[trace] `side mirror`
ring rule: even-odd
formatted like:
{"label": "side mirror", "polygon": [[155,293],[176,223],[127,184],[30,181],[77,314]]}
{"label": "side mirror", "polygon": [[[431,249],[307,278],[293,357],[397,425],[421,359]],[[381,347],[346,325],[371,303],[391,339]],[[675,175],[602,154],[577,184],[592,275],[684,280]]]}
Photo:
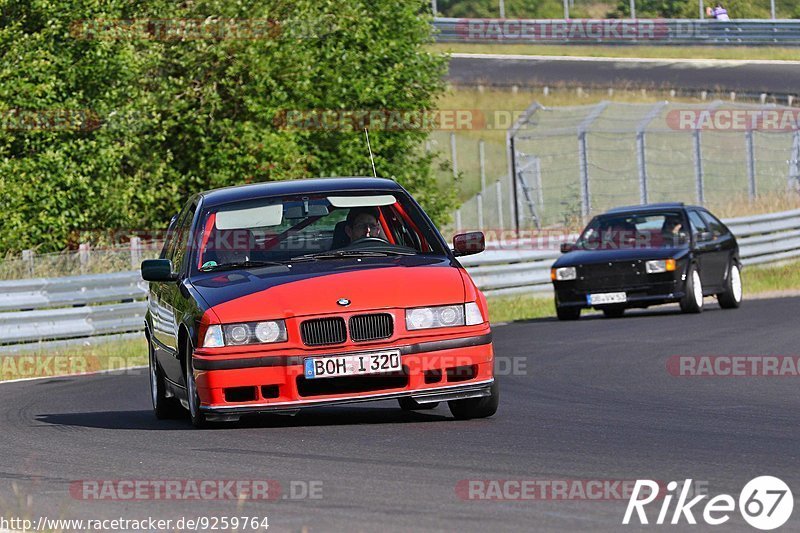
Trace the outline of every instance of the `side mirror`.
{"label": "side mirror", "polygon": [[468,232],[470,233],[459,234],[455,235],[453,239],[454,251],[456,256],[462,256],[476,254],[485,251],[485,235],[481,232]]}
{"label": "side mirror", "polygon": [[575,247],[575,243],[565,242],[560,244],[560,249],[561,253],[567,253],[573,251]]}
{"label": "side mirror", "polygon": [[160,282],[168,282],[177,280],[178,276],[173,272],[173,268],[171,260],[165,259],[152,259],[148,260],[144,260],[141,265],[141,270],[142,278],[147,281]]}
{"label": "side mirror", "polygon": [[708,231],[704,231],[706,232],[698,232],[695,234],[695,238],[697,242],[706,242],[712,240],[713,240],[713,233]]}

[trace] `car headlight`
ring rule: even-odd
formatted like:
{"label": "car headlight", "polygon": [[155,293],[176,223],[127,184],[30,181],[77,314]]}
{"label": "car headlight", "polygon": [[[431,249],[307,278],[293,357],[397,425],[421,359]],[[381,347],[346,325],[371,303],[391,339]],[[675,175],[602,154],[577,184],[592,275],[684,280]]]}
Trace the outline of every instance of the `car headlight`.
{"label": "car headlight", "polygon": [[447,305],[449,306],[425,307],[407,309],[405,313],[407,330],[414,330],[445,327],[462,326],[466,325],[465,318],[465,305]]}
{"label": "car headlight", "polygon": [[651,274],[656,273],[662,273],[676,270],[676,261],[673,259],[668,259],[664,260],[651,260],[646,262],[646,272]]}
{"label": "car headlight", "polygon": [[207,329],[202,347],[218,347],[283,342],[287,340],[285,321],[281,320],[266,321],[217,325],[212,325]]}
{"label": "car headlight", "polygon": [[575,280],[577,276],[577,272],[575,267],[560,267],[551,269],[551,281],[562,281]]}

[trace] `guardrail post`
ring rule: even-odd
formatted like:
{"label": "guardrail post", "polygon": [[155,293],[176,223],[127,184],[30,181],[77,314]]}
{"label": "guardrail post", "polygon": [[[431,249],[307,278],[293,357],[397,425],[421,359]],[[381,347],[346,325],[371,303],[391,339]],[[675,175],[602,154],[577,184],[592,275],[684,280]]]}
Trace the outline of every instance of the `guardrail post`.
{"label": "guardrail post", "polygon": [[694,161],[696,185],[696,194],[698,205],[704,205],[704,181],[701,146],[701,137],[699,129],[695,129],[693,133],[694,147]]}
{"label": "guardrail post", "polygon": [[142,246],[140,237],[131,237],[130,242],[131,266],[134,270],[139,269],[142,259]]}
{"label": "guardrail post", "polygon": [[478,229],[483,232],[484,226],[483,200],[482,193],[477,193],[476,198],[477,211],[478,225]]}
{"label": "guardrail post", "polygon": [[746,157],[748,177],[748,191],[749,199],[751,203],[754,201],[756,194],[755,156],[754,153],[754,134],[752,129],[747,129],[745,133],[746,153]]}
{"label": "guardrail post", "polygon": [[35,251],[28,249],[22,251],[22,259],[27,269],[29,276],[32,277],[34,276],[34,259]]}
{"label": "guardrail post", "polygon": [[87,271],[90,259],[90,245],[85,243],[79,245],[79,255],[80,269],[81,273],[85,273]]}

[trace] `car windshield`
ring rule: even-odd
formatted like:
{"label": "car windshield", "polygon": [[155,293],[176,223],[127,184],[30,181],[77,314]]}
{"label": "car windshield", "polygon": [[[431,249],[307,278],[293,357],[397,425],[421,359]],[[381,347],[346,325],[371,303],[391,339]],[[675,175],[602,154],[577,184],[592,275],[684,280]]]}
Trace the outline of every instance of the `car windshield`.
{"label": "car windshield", "polygon": [[594,218],[582,233],[576,245],[578,249],[589,250],[646,249],[653,248],[680,247],[688,244],[688,233],[683,215],[679,212],[666,212],[662,213],[604,215]]}
{"label": "car windshield", "polygon": [[201,215],[195,237],[196,249],[194,268],[200,271],[211,271],[235,268],[266,266],[299,261],[318,261],[357,257],[375,257],[429,254],[445,255],[445,251],[433,228],[413,201],[404,193],[393,191],[370,194],[347,192],[264,198],[211,207]]}

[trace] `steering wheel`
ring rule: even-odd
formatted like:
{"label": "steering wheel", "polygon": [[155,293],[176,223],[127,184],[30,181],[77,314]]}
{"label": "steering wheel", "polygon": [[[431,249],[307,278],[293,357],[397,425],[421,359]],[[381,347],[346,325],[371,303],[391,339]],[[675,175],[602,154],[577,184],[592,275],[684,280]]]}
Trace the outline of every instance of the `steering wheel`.
{"label": "steering wheel", "polygon": [[375,242],[387,245],[388,241],[377,237],[364,237],[354,241],[350,243],[349,247],[350,246],[372,242]]}

